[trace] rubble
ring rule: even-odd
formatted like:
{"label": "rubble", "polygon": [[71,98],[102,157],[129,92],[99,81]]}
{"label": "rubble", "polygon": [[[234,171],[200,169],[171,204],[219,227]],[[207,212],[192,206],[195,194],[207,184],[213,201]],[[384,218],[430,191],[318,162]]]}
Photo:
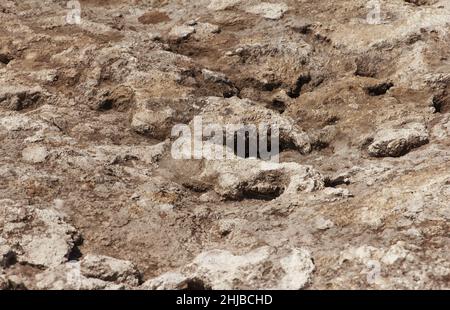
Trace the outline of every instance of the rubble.
{"label": "rubble", "polygon": [[[381,1],[380,18],[367,7],[367,1],[223,0],[108,1],[80,1],[80,19],[61,1],[0,1],[1,28],[0,33],[0,175],[0,289],[296,289],[449,289],[450,151],[450,74],[448,23],[450,16],[448,1]],[[251,151],[250,142],[258,141]]]}

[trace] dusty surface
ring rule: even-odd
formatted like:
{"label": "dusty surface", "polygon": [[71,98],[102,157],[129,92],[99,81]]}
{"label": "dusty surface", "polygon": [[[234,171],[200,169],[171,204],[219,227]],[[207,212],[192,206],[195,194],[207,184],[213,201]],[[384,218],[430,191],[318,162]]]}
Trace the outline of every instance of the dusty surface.
{"label": "dusty surface", "polygon": [[[81,23],[71,25],[66,22],[67,0],[0,0],[0,288],[56,289],[73,288],[101,289],[234,288],[337,289],[361,288],[430,289],[450,288],[450,2],[442,0],[407,1],[403,0],[381,1],[381,24],[367,24],[366,1],[276,0],[272,1],[212,0],[187,1],[177,0],[81,0]],[[239,119],[259,121],[267,119],[292,126],[281,138],[280,164],[269,164],[251,158],[236,161],[174,160],[171,156],[171,126],[180,123],[189,124],[197,114],[221,125]]]}

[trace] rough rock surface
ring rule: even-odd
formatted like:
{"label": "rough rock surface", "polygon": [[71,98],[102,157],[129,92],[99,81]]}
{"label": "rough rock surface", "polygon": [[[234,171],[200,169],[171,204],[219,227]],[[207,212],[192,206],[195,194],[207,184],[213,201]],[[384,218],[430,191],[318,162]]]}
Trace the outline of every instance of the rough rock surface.
{"label": "rough rock surface", "polygon": [[378,157],[389,156],[396,157],[404,155],[411,150],[429,142],[429,137],[426,128],[422,124],[414,123],[406,125],[399,129],[384,129],[377,132],[372,143],[368,146],[368,151],[371,156]]}
{"label": "rough rock surface", "polygon": [[91,255],[87,255],[80,261],[81,270],[82,274],[87,277],[120,283],[125,283],[131,286],[135,286],[139,284],[140,275],[138,270],[131,262],[120,260],[105,256]]}
{"label": "rough rock surface", "polygon": [[[372,289],[449,289],[450,265],[450,38],[449,31],[450,6],[447,0],[420,1],[380,0],[380,18],[371,12],[366,0],[313,1],[281,0],[163,0],[80,0],[80,19],[64,0],[1,0],[0,5],[0,289],[164,289],[203,288]],[[276,124],[280,126],[279,163],[263,161],[260,154],[227,160],[175,159],[171,154],[178,137],[172,135],[173,126],[181,124],[192,131],[199,116],[205,126]],[[222,147],[223,143],[204,138],[204,145]]]}
{"label": "rough rock surface", "polygon": [[32,206],[15,205],[6,200],[0,201],[2,220],[0,224],[2,238],[12,249],[3,254],[8,256],[8,252],[14,252],[19,262],[36,266],[53,267],[58,265],[66,261],[70,255],[79,238],[78,233],[74,227],[64,221],[64,216],[56,211],[49,209],[42,209]]}
{"label": "rough rock surface", "polygon": [[[213,250],[204,252],[199,255],[189,264],[181,268],[179,272],[170,272],[159,277],[143,283],[142,288],[151,289],[183,288],[183,286],[189,288],[195,286],[216,290],[243,289],[274,289],[299,290],[309,283],[314,267],[309,251],[295,248],[289,250],[283,249],[288,253],[284,256],[280,256],[276,249],[265,246],[242,255],[236,255],[225,250]],[[282,248],[279,252],[283,252]]]}
{"label": "rough rock surface", "polygon": [[54,290],[116,290],[132,288],[123,284],[117,284],[114,282],[106,281],[84,274],[82,267],[80,266],[80,262],[72,261],[46,270],[43,272],[36,275],[34,282],[37,289]]}
{"label": "rough rock surface", "polygon": [[221,161],[211,161],[206,163],[205,168],[200,175],[200,180],[214,184],[214,189],[216,193],[228,199],[241,199],[245,198],[264,199],[272,200],[281,195],[280,199],[288,199],[284,195],[299,195],[302,191],[311,192],[318,190],[323,189],[324,183],[321,175],[309,166],[303,166],[296,163],[281,163],[281,164],[251,159],[246,160],[238,159],[239,160]]}

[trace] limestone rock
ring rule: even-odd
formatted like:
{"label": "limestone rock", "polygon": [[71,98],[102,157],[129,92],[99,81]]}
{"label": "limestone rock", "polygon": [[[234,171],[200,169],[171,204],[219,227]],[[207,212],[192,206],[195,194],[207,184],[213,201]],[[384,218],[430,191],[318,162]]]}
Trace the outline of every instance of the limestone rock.
{"label": "limestone rock", "polygon": [[113,282],[104,281],[96,278],[89,278],[83,275],[81,271],[80,262],[69,262],[50,268],[36,275],[35,280],[37,289],[44,290],[119,290],[124,289],[127,287],[122,284],[117,284]]}
{"label": "limestone rock", "polygon": [[64,216],[56,211],[48,209],[41,209],[34,206],[16,205],[10,202],[4,200],[0,201],[2,218],[0,222],[0,227],[2,231],[2,236],[12,248],[16,254],[18,262],[28,263],[32,265],[48,267],[53,267],[67,261],[69,255],[80,237],[75,228],[64,221]]}
{"label": "limestone rock", "polygon": [[26,148],[22,151],[22,156],[25,161],[31,163],[40,163],[44,162],[47,158],[48,156],[48,152],[46,148],[47,147],[34,145],[35,146],[30,146]]}
{"label": "limestone rock", "polygon": [[297,149],[304,154],[311,152],[311,142],[309,136],[296,124],[292,118],[281,115],[274,111],[258,105],[254,102],[245,99],[241,99],[234,97],[226,99],[215,97],[209,97],[205,106],[199,116],[201,117],[204,126],[210,124],[219,125],[223,128],[232,125],[253,125],[258,127],[261,123],[270,126],[278,125],[280,133],[280,146],[286,146],[292,145]]}
{"label": "limestone rock", "polygon": [[195,33],[195,28],[191,26],[187,26],[183,25],[184,26],[177,26],[173,28],[172,29],[169,34],[169,37],[173,40],[178,41],[186,39],[192,34]]}
{"label": "limestone rock", "polygon": [[184,276],[191,281],[200,281],[205,288],[210,288],[215,290],[226,289],[257,289],[268,288],[277,289],[296,290],[304,288],[310,281],[315,268],[310,255],[308,251],[296,248],[280,250],[277,250],[268,246],[264,246],[256,249],[243,255],[236,255],[228,251],[222,250],[214,250],[203,252],[194,259],[193,262],[181,268],[180,273],[167,273],[147,283],[153,283],[153,287],[173,287],[184,281]]}
{"label": "limestone rock", "polygon": [[214,178],[216,179],[214,189],[218,194],[227,199],[238,200],[244,198],[253,198],[266,200],[270,200],[282,196],[288,196],[291,194],[297,194],[301,192],[311,192],[322,189],[324,185],[323,177],[310,166],[304,166],[294,163],[276,163],[263,161],[255,159],[239,160],[208,161],[203,172],[199,177],[206,182]]}
{"label": "limestone rock", "polygon": [[180,273],[176,272],[169,272],[157,277],[149,280],[144,283],[140,286],[140,289],[151,290],[180,290],[189,288],[188,284],[189,280],[188,278]]}
{"label": "limestone rock", "polygon": [[37,86],[33,87],[28,87],[21,85],[17,85],[13,86],[2,86],[0,89],[0,108],[4,108],[8,110],[12,110],[16,111],[24,109],[30,107],[35,106],[44,96],[44,92],[41,87]]}
{"label": "limestone rock", "polygon": [[142,135],[162,140],[170,138],[171,132],[174,125],[188,123],[192,118],[194,114],[199,108],[191,107],[197,103],[187,98],[168,99],[162,98],[155,98],[139,105],[134,112],[131,122],[131,127],[133,131]]}
{"label": "limestone rock", "polygon": [[80,263],[81,273],[88,278],[94,278],[106,281],[135,286],[139,284],[140,275],[139,272],[132,262],[99,255],[89,255],[84,256]]}
{"label": "limestone rock", "polygon": [[224,10],[231,7],[236,5],[240,3],[243,0],[211,0],[209,6],[208,4],[208,9],[216,11]]}
{"label": "limestone rock", "polygon": [[427,130],[425,126],[419,123],[410,123],[401,128],[387,129],[379,130],[376,134],[373,141],[368,148],[369,155],[375,157],[398,157],[407,153],[411,150],[429,142],[429,138]]}
{"label": "limestone rock", "polygon": [[[450,276],[449,238],[450,204],[450,45],[448,0],[415,0],[381,1],[381,15],[365,1],[271,0],[183,0],[83,1],[80,24],[63,0],[2,0],[0,6],[0,224],[0,289],[206,289],[210,288],[407,289],[448,289]],[[232,149],[242,128],[267,124],[271,138],[280,127],[280,148],[259,139],[258,151],[238,152]],[[226,153],[219,160],[207,151],[213,147]],[[187,147],[177,150],[186,134]],[[195,153],[201,144],[202,154]]]}
{"label": "limestone rock", "polygon": [[260,15],[268,19],[275,20],[277,20],[281,18],[288,9],[288,6],[284,3],[273,3],[263,2],[246,8],[246,12],[254,14]]}

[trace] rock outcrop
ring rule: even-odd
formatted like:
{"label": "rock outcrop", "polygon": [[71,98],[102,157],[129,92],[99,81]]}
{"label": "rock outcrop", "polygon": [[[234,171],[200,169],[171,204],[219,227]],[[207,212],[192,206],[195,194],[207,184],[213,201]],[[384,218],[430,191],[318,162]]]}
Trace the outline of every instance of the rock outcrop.
{"label": "rock outcrop", "polygon": [[321,289],[449,289],[450,173],[450,85],[449,30],[450,6],[447,0],[380,1],[380,13],[367,6],[367,0],[338,1],[288,0],[149,0],[79,1],[81,12],[67,6],[67,0],[2,0],[0,8],[0,289]]}
{"label": "rock outcrop", "polygon": [[264,289],[299,290],[309,284],[315,267],[309,252],[303,249],[275,249],[266,245],[243,255],[236,255],[226,250],[213,250],[204,252],[199,255],[189,264],[181,268],[180,272],[171,272],[145,282],[141,287],[147,289],[179,289],[185,287],[192,288],[196,285],[204,288],[217,290],[244,289]]}

